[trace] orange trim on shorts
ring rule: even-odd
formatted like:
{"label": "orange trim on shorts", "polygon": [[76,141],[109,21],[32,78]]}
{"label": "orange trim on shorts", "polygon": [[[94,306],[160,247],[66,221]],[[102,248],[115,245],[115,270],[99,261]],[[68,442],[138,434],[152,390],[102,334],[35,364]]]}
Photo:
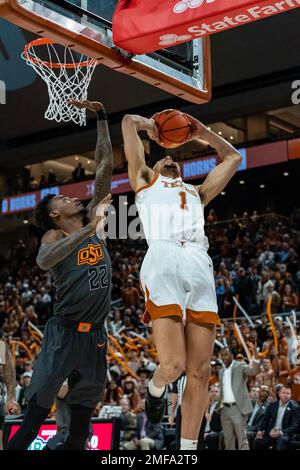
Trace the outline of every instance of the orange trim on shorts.
{"label": "orange trim on shorts", "polygon": [[214,324],[218,326],[221,326],[221,322],[219,317],[217,313],[213,312],[203,311],[195,311],[188,309],[186,309],[187,320],[200,325],[203,324]]}
{"label": "orange trim on shorts", "polygon": [[171,304],[160,306],[158,306],[153,302],[149,299],[148,299],[145,304],[146,310],[150,315],[152,321],[161,318],[172,317],[170,316],[178,317],[182,320],[182,311],[179,305],[177,304]]}
{"label": "orange trim on shorts", "polygon": [[[145,287],[146,291],[145,300],[146,300],[145,305],[145,310],[144,315],[142,321],[145,325],[149,325],[150,321],[152,321],[160,318],[173,317],[179,317],[180,320],[182,320],[182,310],[178,304],[170,304],[161,306],[157,306],[154,302],[150,300],[150,294],[146,285]],[[142,286],[140,281],[140,285],[142,289]]]}
{"label": "orange trim on shorts", "polygon": [[136,190],[136,195],[143,190],[148,188],[152,186],[157,180],[159,176],[159,173],[155,173],[155,174],[151,181],[147,184]]}

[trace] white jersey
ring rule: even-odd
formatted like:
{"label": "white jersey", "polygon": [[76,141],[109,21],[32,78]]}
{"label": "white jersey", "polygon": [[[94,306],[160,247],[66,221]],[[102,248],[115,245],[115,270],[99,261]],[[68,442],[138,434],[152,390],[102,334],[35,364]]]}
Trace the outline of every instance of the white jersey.
{"label": "white jersey", "polygon": [[151,183],[142,188],[137,192],[136,199],[136,204],[143,227],[144,233],[149,246],[152,241],[165,241],[196,242],[200,244],[205,248],[208,249],[208,242],[204,232],[204,205],[202,204],[200,196],[195,186],[184,183],[180,177],[175,179],[156,174]]}

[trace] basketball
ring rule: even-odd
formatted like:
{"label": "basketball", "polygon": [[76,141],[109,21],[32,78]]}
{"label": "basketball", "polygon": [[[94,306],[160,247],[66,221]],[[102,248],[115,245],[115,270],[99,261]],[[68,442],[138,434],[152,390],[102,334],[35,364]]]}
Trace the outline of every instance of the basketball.
{"label": "basketball", "polygon": [[171,109],[163,111],[156,115],[155,122],[159,132],[159,137],[161,144],[164,148],[174,148],[178,147],[184,143],[189,137],[191,132],[191,124],[188,118],[185,114],[181,112],[176,110]]}

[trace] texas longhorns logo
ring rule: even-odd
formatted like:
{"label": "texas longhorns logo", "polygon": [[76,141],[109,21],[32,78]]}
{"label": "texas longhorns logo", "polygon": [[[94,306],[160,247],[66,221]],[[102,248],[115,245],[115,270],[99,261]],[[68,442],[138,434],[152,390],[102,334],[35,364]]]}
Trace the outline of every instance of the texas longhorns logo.
{"label": "texas longhorns logo", "polygon": [[175,4],[173,9],[174,13],[178,13],[179,14],[184,12],[189,8],[196,8],[200,7],[203,3],[205,3],[209,4],[214,2],[217,0],[183,0]]}

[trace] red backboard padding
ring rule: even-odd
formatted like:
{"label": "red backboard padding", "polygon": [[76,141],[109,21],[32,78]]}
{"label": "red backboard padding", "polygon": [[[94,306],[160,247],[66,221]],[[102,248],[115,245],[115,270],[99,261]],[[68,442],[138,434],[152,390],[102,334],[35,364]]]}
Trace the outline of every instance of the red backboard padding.
{"label": "red backboard padding", "polygon": [[212,34],[229,29],[296,8],[300,6],[300,0],[287,0],[283,1],[269,0],[260,1],[256,0],[119,0],[113,19],[113,37],[115,45],[134,54],[141,54],[151,52]]}

